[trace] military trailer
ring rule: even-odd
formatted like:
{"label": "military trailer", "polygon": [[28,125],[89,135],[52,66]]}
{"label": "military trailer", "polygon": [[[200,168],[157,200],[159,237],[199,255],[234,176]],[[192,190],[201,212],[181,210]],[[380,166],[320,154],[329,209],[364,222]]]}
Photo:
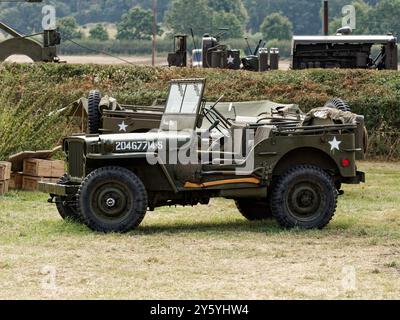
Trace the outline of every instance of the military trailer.
{"label": "military trailer", "polygon": [[273,112],[262,112],[253,117],[237,115],[235,104],[230,103],[228,107],[231,116],[224,116],[219,110],[219,103],[223,97],[213,104],[207,104],[203,97],[206,83],[204,79],[188,79],[171,81],[165,109],[158,129],[144,133],[110,134],[81,134],[65,138],[63,144],[68,170],[58,184],[40,183],[40,190],[51,195],[49,201],[55,203],[62,218],[84,223],[93,230],[100,232],[127,232],[139,226],[148,210],[152,211],[158,207],[180,205],[184,206],[207,205],[212,198],[220,197],[234,200],[240,213],[249,220],[259,220],[275,218],[283,228],[323,229],[334,216],[342,184],[358,184],[365,181],[364,173],[358,171],[356,161],[364,158],[365,150],[364,117],[333,108],[338,101],[304,114],[294,106],[272,108]]}
{"label": "military trailer", "polygon": [[[380,36],[369,36],[347,35],[338,34],[333,36],[294,36],[292,47],[292,69],[325,68],[354,68],[386,70],[398,70],[398,53],[397,38],[392,35]],[[374,57],[373,46],[381,46]]]}

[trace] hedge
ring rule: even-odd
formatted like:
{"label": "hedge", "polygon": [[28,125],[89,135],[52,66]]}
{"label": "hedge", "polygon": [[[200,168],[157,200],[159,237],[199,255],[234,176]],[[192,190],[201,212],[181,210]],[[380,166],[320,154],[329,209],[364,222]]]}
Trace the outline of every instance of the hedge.
{"label": "hedge", "polygon": [[283,103],[297,103],[305,111],[324,105],[331,98],[340,97],[348,101],[354,112],[365,115],[370,137],[369,157],[391,160],[400,159],[400,107],[400,76],[394,71],[338,70],[277,71],[265,73],[254,73],[242,71],[195,69],[155,68],[140,66],[113,66],[54,64],[2,64],[0,68],[0,84],[2,89],[0,93],[0,159],[23,149],[40,149],[53,147],[65,135],[69,134],[73,129],[65,118],[55,115],[49,116],[50,112],[64,107],[87,93],[91,88],[98,88],[104,93],[114,96],[123,103],[144,105],[151,104],[155,98],[166,98],[168,81],[175,78],[189,78],[202,77],[207,79],[206,97],[211,100],[215,100],[225,93],[225,101],[239,101],[268,99]]}

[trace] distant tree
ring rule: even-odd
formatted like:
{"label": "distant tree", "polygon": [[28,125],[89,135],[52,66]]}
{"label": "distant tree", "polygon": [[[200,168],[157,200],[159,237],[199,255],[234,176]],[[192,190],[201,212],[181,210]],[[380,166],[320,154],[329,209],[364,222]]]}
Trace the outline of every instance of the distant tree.
{"label": "distant tree", "polygon": [[273,13],[266,17],[260,27],[260,31],[262,32],[264,39],[268,41],[274,39],[283,40],[287,40],[291,38],[293,34],[293,25],[288,18],[284,16],[279,13]]}
{"label": "distant tree", "polygon": [[106,29],[103,25],[99,23],[95,27],[90,30],[90,38],[96,40],[104,41],[109,40],[109,35]]}
{"label": "distant tree", "polygon": [[243,35],[245,30],[245,24],[242,23],[233,13],[217,12],[213,14],[213,17],[212,28],[215,32],[220,28],[227,28],[229,29],[226,34],[226,37],[231,38],[241,38]]}
{"label": "distant tree", "polygon": [[[150,40],[153,33],[153,16],[151,10],[144,10],[139,7],[134,7],[126,13],[122,15],[120,23],[117,24],[117,39],[122,40]],[[158,34],[160,31],[159,25],[157,26],[158,30]]]}
{"label": "distant tree", "polygon": [[380,0],[373,9],[369,16],[369,22],[370,28],[372,33],[381,34],[385,34],[392,31],[396,35],[400,35],[400,21],[398,18],[400,15],[400,0]]}
{"label": "distant tree", "polygon": [[191,27],[193,28],[195,35],[201,36],[205,33],[211,33],[210,27],[212,24],[212,17],[213,13],[211,9],[208,5],[208,0],[199,0],[195,1],[191,0],[172,0],[171,5],[165,15],[165,24],[176,33],[188,33]]}
{"label": "distant tree", "polygon": [[57,25],[63,39],[80,39],[82,38],[82,34],[79,30],[79,26],[74,17],[65,17],[57,20]]}
{"label": "distant tree", "polygon": [[208,6],[215,12],[220,13],[230,13],[234,15],[242,24],[244,27],[247,23],[249,18],[247,10],[244,5],[242,0],[208,0]]}
{"label": "distant tree", "polygon": [[[266,13],[269,14],[275,12],[280,12],[290,20],[293,24],[293,30],[297,35],[306,34],[316,34],[320,33],[322,24],[321,19],[321,8],[322,1],[298,0],[243,0],[250,17],[248,27],[254,32],[258,31],[265,17]],[[336,0],[329,0],[331,2]]]}

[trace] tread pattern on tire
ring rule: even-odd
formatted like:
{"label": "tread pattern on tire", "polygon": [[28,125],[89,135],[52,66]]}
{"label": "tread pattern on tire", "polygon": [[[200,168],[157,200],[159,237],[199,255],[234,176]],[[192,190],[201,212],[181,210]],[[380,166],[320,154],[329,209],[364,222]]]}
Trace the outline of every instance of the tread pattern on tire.
{"label": "tread pattern on tire", "polygon": [[325,107],[337,109],[341,111],[348,112],[352,112],[351,108],[348,104],[348,103],[343,100],[339,98],[334,98],[325,104]]}
{"label": "tread pattern on tire", "polygon": [[[128,232],[138,227],[141,223],[146,215],[148,204],[147,192],[143,183],[133,172],[123,167],[110,166],[108,167],[103,167],[93,171],[85,178],[80,187],[77,195],[78,205],[78,212],[82,217],[85,224],[92,230],[105,233],[113,232],[124,233]],[[115,228],[111,230],[108,226],[100,222],[93,217],[91,213],[86,212],[82,208],[84,201],[88,201],[88,199],[83,199],[87,187],[91,180],[101,175],[108,175],[119,178],[122,181],[129,178],[135,190],[137,199],[135,199],[136,205],[133,209],[136,217],[129,221],[125,221]]]}
{"label": "tread pattern on tire", "polygon": [[101,116],[99,108],[99,106],[102,96],[99,90],[93,90],[89,92],[88,101],[88,129],[90,134],[94,134],[98,133],[100,128]]}
{"label": "tread pattern on tire", "polygon": [[[335,185],[333,179],[323,170],[317,167],[306,165],[301,165],[289,169],[285,174],[278,178],[278,179],[274,185],[271,197],[271,208],[274,216],[282,227],[287,228],[292,228],[299,227],[305,229],[322,229],[327,225],[328,225],[333,218],[335,214],[337,206],[337,197],[338,197]],[[307,224],[308,223],[299,224],[294,222],[292,218],[282,210],[284,200],[283,196],[289,182],[295,175],[318,175],[326,185],[328,189],[332,193],[328,195],[330,199],[328,204],[330,208],[323,216],[318,219],[319,221]]]}

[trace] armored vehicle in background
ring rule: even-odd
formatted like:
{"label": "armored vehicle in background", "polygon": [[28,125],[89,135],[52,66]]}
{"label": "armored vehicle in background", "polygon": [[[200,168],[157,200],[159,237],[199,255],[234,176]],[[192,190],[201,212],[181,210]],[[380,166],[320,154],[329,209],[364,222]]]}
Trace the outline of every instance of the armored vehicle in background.
{"label": "armored vehicle in background", "polygon": [[[369,36],[347,35],[339,34],[332,36],[294,36],[292,47],[292,69],[323,68],[352,68],[375,69],[384,70],[382,69],[398,70],[398,53],[397,38],[392,35],[382,36]],[[379,45],[380,48],[373,57],[374,52],[373,46]]]}
{"label": "armored vehicle in background", "polygon": [[58,184],[40,183],[40,190],[50,194],[50,203],[54,201],[62,218],[83,222],[97,232],[127,232],[139,226],[147,211],[164,206],[182,205],[186,206],[207,205],[212,198],[220,197],[235,200],[239,212],[248,220],[261,220],[273,217],[285,228],[323,229],[334,216],[342,183],[355,184],[365,181],[364,173],[357,171],[356,161],[364,158],[365,148],[364,117],[329,107],[318,108],[304,115],[296,106],[271,107],[272,112],[262,112],[251,117],[236,114],[236,106],[231,103],[227,107],[230,116],[224,116],[219,110],[219,103],[224,96],[210,106],[203,98],[206,83],[204,79],[172,80],[164,112],[158,129],[144,133],[102,134],[82,134],[66,138],[62,144],[69,170]]}

